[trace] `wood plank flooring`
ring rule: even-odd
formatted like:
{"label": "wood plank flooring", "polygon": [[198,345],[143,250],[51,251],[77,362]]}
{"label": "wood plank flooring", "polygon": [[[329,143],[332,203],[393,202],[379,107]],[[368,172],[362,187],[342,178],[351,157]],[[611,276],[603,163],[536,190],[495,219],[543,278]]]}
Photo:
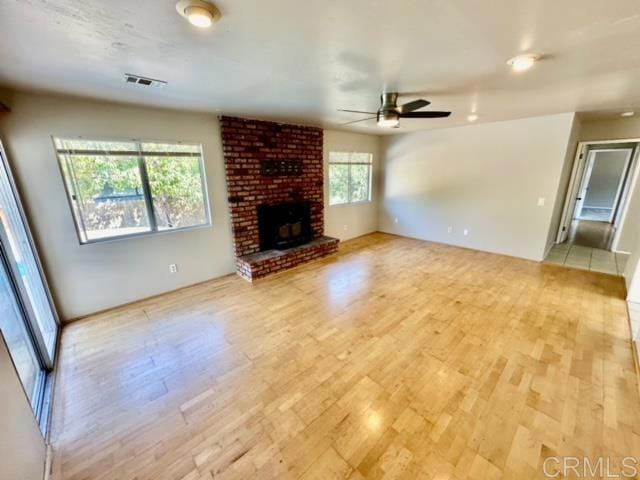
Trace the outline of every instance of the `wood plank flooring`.
{"label": "wood plank flooring", "polygon": [[54,408],[53,445],[53,479],[325,479],[525,479],[542,478],[542,459],[553,455],[600,456],[640,455],[640,407],[621,278],[376,233],[341,244],[340,254],[252,284],[233,275],[115,310],[70,325],[64,330]]}

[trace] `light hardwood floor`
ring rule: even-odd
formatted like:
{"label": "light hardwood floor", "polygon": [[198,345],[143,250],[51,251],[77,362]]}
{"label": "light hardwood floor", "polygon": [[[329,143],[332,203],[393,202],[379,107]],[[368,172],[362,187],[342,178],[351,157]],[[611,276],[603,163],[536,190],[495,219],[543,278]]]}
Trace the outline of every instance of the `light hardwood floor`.
{"label": "light hardwood floor", "polygon": [[342,478],[507,479],[542,478],[542,459],[552,455],[611,456],[640,455],[640,408],[621,278],[375,233],[340,245],[340,254],[250,285],[234,275],[108,312],[68,326],[63,333],[53,424],[53,479],[338,479]]}

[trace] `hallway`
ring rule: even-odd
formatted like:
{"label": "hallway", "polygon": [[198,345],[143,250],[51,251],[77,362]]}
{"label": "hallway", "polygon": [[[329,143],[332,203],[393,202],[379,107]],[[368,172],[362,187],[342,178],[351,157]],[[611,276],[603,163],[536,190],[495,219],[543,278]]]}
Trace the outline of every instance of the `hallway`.
{"label": "hallway", "polygon": [[615,228],[611,223],[599,221],[581,220],[574,219],[569,230],[568,238],[566,243],[610,251],[615,233]]}

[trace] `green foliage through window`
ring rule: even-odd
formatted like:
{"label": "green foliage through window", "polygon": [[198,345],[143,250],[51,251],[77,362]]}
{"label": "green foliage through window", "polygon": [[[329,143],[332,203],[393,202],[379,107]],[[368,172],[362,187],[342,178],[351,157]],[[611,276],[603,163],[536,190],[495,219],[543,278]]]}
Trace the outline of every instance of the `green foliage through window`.
{"label": "green foliage through window", "polygon": [[54,140],[81,243],[85,243],[109,238],[205,225],[210,224],[202,157],[200,145],[122,141],[114,142],[55,138]]}
{"label": "green foliage through window", "polygon": [[334,205],[350,203],[366,202],[371,200],[372,162],[372,154],[368,153],[350,152],[330,152],[329,157],[329,204]]}

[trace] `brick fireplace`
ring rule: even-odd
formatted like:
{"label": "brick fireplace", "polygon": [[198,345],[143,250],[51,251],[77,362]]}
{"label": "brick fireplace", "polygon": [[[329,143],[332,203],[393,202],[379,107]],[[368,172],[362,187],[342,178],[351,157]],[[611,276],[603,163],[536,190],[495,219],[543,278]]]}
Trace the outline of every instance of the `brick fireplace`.
{"label": "brick fireplace", "polygon": [[229,204],[231,215],[237,271],[244,278],[251,281],[333,253],[337,250],[338,240],[324,236],[323,165],[323,130],[318,128],[222,116],[220,120]]}

